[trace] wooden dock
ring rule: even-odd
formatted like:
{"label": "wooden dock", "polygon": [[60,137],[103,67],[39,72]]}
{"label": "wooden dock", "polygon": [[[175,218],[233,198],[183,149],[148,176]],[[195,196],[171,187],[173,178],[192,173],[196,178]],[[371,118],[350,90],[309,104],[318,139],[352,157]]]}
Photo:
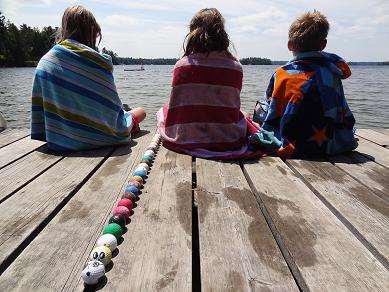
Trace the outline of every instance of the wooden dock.
{"label": "wooden dock", "polygon": [[[367,291],[389,291],[389,129],[358,130],[359,146],[356,152],[327,159],[282,161],[278,158],[268,157],[253,161],[231,163],[196,159],[160,148],[125,233],[104,278],[95,289],[103,291]],[[31,140],[26,130],[6,130],[0,134],[0,291],[82,291],[84,287],[80,273],[116,202],[121,196],[132,171],[138,164],[154,134],[144,132],[128,146],[107,148],[61,156],[48,153],[45,143]]]}

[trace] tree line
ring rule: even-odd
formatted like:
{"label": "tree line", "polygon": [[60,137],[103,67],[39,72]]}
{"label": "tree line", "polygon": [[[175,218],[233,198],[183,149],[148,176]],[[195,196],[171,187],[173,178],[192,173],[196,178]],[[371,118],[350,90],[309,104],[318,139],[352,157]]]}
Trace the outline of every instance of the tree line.
{"label": "tree line", "polygon": [[[19,27],[7,20],[0,10],[0,67],[8,67],[35,66],[40,59],[55,43],[55,36],[59,27],[46,26],[40,29],[23,24]],[[114,65],[120,64],[129,65],[173,65],[179,60],[176,58],[144,58],[119,57],[114,51],[103,48],[102,52],[110,55]],[[244,65],[272,65],[272,60],[264,58],[251,57],[240,59],[240,62]]]}
{"label": "tree line", "polygon": [[33,65],[52,47],[55,42],[55,34],[57,29],[50,26],[45,27],[41,29],[31,27],[24,24],[19,27],[9,21],[5,21],[5,17],[0,11],[0,66],[29,66]]}
{"label": "tree line", "polygon": [[[35,66],[42,56],[46,54],[55,44],[55,37],[57,33],[58,27],[47,26],[40,29],[23,24],[19,28],[8,20],[6,21],[4,16],[0,10],[0,67],[12,67]],[[111,55],[114,64],[119,64],[117,54],[110,50],[103,48],[101,52]]]}

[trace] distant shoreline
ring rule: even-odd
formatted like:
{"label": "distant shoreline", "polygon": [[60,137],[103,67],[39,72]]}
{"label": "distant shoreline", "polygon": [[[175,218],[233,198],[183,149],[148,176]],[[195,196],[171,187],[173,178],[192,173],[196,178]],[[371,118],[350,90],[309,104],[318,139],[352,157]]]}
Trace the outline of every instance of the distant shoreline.
{"label": "distant shoreline", "polygon": [[[174,65],[177,60],[178,62],[178,59],[167,59],[170,61],[166,62],[161,62],[161,59],[156,59],[154,60],[158,60],[154,63],[153,61],[154,59],[148,59],[147,58],[148,62],[140,63],[130,63],[132,64],[122,63],[116,64],[114,65],[129,66],[139,66],[143,64],[144,66],[155,65]],[[389,66],[389,62],[349,62],[347,63],[351,66]],[[283,65],[287,63],[289,61],[269,61],[272,63],[262,63],[258,64],[252,63],[242,62],[242,58],[240,61],[241,61],[242,65],[249,65],[258,66],[269,65]],[[37,63],[38,62],[29,61],[28,63],[23,66],[0,66],[0,68],[21,68],[36,67]],[[145,60],[147,59],[142,59]],[[175,60],[174,62],[172,61]]]}

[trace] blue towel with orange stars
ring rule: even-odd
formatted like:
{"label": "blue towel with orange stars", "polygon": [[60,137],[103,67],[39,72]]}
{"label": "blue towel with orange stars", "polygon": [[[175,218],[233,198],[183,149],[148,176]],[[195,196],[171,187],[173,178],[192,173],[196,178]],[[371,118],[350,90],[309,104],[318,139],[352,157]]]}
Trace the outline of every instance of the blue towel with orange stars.
{"label": "blue towel with orange stars", "polygon": [[[282,158],[301,157],[318,154],[334,155],[355,149],[357,145],[353,130],[355,119],[346,101],[341,80],[348,78],[351,74],[349,66],[338,55],[317,51],[300,54],[283,66],[277,69],[271,78],[263,100],[256,103],[253,120],[261,125],[263,130],[274,133],[275,141],[280,141],[280,145],[275,142],[276,148],[275,153]],[[251,137],[252,147],[259,148],[263,137]]]}

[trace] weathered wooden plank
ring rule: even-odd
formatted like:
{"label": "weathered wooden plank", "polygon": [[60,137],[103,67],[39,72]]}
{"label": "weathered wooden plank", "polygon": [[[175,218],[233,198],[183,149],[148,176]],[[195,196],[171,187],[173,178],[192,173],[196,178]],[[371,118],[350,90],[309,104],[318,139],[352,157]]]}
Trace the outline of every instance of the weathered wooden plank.
{"label": "weathered wooden plank", "polygon": [[389,136],[389,129],[379,128],[374,128],[373,130],[386,135]]}
{"label": "weathered wooden plank", "polygon": [[76,191],[77,187],[85,181],[90,173],[102,162],[104,158],[113,149],[109,148],[85,152],[77,152],[65,158],[42,175],[10,197],[0,205],[0,272],[15,255],[20,247],[26,241],[37,232],[44,221],[62,204],[66,203],[67,199]]}
{"label": "weathered wooden plank", "polygon": [[382,166],[355,151],[351,153],[347,153],[347,154],[328,157],[328,160],[335,164],[338,167],[357,180],[365,186],[372,190],[375,194],[379,196],[383,199],[389,201],[389,169]]}
{"label": "weathered wooden plank", "polygon": [[[9,287],[15,287],[21,290],[28,286],[31,290],[57,291],[68,290],[74,290],[79,280],[83,265],[87,258],[102,230],[115,202],[127,180],[129,174],[137,163],[144,151],[146,144],[152,137],[144,135],[133,142],[130,149],[125,146],[118,148],[114,152],[88,181],[74,196],[69,202],[52,220],[46,227],[5,272],[0,278],[0,290]],[[31,259],[34,254],[39,260],[39,268]],[[109,281],[110,274],[108,272],[107,276]],[[116,270],[114,265],[112,273]],[[123,256],[120,252],[118,257]]]}
{"label": "weathered wooden plank", "polygon": [[364,138],[381,146],[388,146],[389,144],[389,136],[379,132],[375,131],[372,129],[358,129],[356,133],[357,136]]}
{"label": "weathered wooden plank", "polygon": [[123,236],[124,240],[119,247],[119,255],[114,260],[114,266],[111,272],[107,274],[108,282],[102,290],[111,291],[192,291],[192,191],[191,182],[192,178],[191,167],[191,157],[171,152],[162,147],[159,151],[144,188],[131,222],[128,226],[128,232]]}
{"label": "weathered wooden plank", "polygon": [[30,137],[26,137],[19,140],[0,149],[0,168],[4,167],[5,166],[31,152],[45,144],[45,142],[35,140],[31,140]]}
{"label": "weathered wooden plank", "polygon": [[281,247],[296,278],[303,290],[320,291],[387,291],[389,287],[389,279],[387,275],[387,270],[343,224],[282,161],[276,158],[266,157],[255,163],[244,163],[244,170],[250,183],[258,198],[265,207],[265,215]]}
{"label": "weathered wooden plank", "polygon": [[357,151],[366,157],[375,162],[387,168],[389,168],[389,149],[383,147],[373,143],[363,138],[360,138],[358,142],[358,146],[356,150]]}
{"label": "weathered wooden plank", "polygon": [[[287,163],[289,165],[304,178],[305,182],[313,188],[319,197],[338,217],[343,222],[349,227],[384,265],[389,269],[389,202],[375,195],[375,193],[340,169],[328,162],[322,161],[288,160]],[[386,191],[389,192],[389,187]]]}
{"label": "weathered wooden plank", "polygon": [[197,187],[195,191],[197,197],[199,216],[199,235],[202,291],[298,291],[298,288],[264,218],[254,195],[250,190],[239,164],[225,163],[200,159],[196,159],[196,165]]}
{"label": "weathered wooden plank", "polygon": [[63,158],[63,156],[57,155],[48,154],[46,146],[44,146],[38,151],[34,151],[24,157],[5,167],[0,170],[0,203],[7,197],[14,192],[28,183],[32,180],[50,167],[57,162]]}
{"label": "weathered wooden plank", "polygon": [[16,141],[25,137],[29,135],[30,130],[28,129],[7,129],[1,132],[0,133],[0,148],[1,148]]}

